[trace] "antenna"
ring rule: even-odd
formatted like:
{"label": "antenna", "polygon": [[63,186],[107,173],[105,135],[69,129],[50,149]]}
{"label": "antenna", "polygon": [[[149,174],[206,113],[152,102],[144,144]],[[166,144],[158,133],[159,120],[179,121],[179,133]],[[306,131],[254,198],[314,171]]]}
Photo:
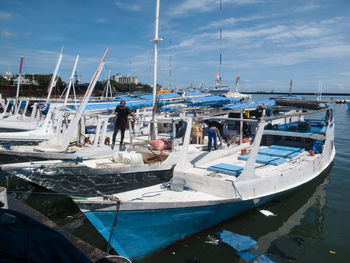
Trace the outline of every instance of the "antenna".
{"label": "antenna", "polygon": [[221,86],[222,74],[222,52],[221,54],[222,50],[222,27],[221,29],[222,23],[222,0],[220,0],[220,47],[219,64],[219,76],[218,81],[219,87]]}
{"label": "antenna", "polygon": [[293,81],[291,78],[290,83],[289,91],[289,95],[290,97],[292,93],[292,89]]}
{"label": "antenna", "polygon": [[319,83],[317,95],[317,100],[320,101],[322,100],[322,95],[323,83],[320,79]]}

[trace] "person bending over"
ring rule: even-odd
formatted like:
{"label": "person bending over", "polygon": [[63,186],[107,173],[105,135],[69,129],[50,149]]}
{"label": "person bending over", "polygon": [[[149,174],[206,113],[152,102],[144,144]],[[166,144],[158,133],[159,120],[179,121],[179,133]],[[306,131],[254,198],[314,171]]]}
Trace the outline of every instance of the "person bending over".
{"label": "person bending over", "polygon": [[220,142],[221,145],[222,143],[220,132],[219,130],[214,123],[207,120],[205,122],[208,126],[208,151],[210,151],[211,150],[212,140],[214,144],[214,149],[217,150],[217,137],[219,138]]}

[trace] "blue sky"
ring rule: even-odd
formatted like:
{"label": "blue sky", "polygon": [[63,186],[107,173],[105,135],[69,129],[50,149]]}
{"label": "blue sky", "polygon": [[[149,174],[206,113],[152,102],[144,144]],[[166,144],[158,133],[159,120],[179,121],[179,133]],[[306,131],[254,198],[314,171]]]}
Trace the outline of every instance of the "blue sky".
{"label": "blue sky", "polygon": [[[159,82],[163,87],[176,86],[182,87],[215,86],[215,74],[220,70],[219,53],[223,54],[221,70],[222,84],[233,85],[238,71],[240,76],[240,91],[288,91],[290,79],[293,79],[293,91],[316,92],[320,81],[323,81],[323,92],[350,92],[350,1],[324,0],[317,1],[259,0],[222,0],[223,8],[220,12],[219,0],[160,0],[160,37],[164,39],[159,46]],[[154,21],[156,0],[49,0],[0,0],[0,71],[2,75],[4,71],[18,72],[20,56],[24,56],[24,73],[52,73],[61,47],[64,46],[62,63],[59,74],[66,82],[70,76],[76,54],[80,55],[78,71],[82,81],[89,81],[107,47],[111,49],[101,79],[107,79],[109,69],[113,74],[120,73],[124,75],[138,76],[142,83],[152,84],[153,72],[153,47],[150,41],[154,36]],[[218,39],[220,26],[222,30],[222,40]]]}

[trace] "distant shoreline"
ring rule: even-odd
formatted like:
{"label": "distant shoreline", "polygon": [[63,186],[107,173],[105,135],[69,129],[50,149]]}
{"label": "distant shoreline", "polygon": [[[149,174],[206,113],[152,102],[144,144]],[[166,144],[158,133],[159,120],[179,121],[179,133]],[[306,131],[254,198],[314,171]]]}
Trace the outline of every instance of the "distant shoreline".
{"label": "distant shoreline", "polygon": [[[257,94],[278,95],[287,95],[290,93],[286,92],[242,92],[240,93],[247,94]],[[350,93],[331,93],[327,92],[329,93],[323,93],[320,95],[325,96],[350,96]],[[307,92],[293,92],[292,95],[312,95],[317,96],[317,93]]]}

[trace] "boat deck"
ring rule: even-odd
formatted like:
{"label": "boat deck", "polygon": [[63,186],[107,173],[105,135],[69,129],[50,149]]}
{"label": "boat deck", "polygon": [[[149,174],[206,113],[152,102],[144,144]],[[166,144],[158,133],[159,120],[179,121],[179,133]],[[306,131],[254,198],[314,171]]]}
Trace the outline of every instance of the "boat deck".
{"label": "boat deck", "polygon": [[[222,203],[225,203],[229,201],[236,201],[233,198],[229,199],[206,193],[185,188],[183,191],[176,191],[165,188],[163,184],[160,184],[143,188],[120,193],[114,194],[113,196],[118,198],[121,202],[121,209],[125,210],[152,209],[178,208],[199,206]],[[116,202],[111,200],[107,200],[102,197],[93,197],[82,200],[75,201],[83,205],[84,203],[93,204],[106,204],[107,208],[103,208],[100,210],[109,210],[110,208],[108,205],[116,204]]]}
{"label": "boat deck", "polygon": [[[236,181],[240,174],[232,175],[222,172],[209,171],[208,168],[222,163],[244,168],[246,161],[239,159],[239,153],[235,154],[197,165],[193,168],[189,168],[182,172],[184,176],[176,176],[175,180],[170,190],[162,184],[125,192],[114,194],[113,196],[117,197],[123,202],[132,207],[132,203],[142,203],[146,206],[151,203],[158,208],[167,207],[181,205],[179,206],[194,205],[198,205],[210,202],[214,202],[218,203],[240,198],[233,191],[232,183]],[[285,162],[279,165],[271,165],[256,163],[255,168],[255,172],[257,176],[266,178],[266,177],[279,175],[295,169],[296,165],[308,162],[312,162],[317,156],[310,156],[308,152],[304,151],[291,158],[286,158]],[[101,197],[88,198],[89,202],[100,202],[104,199]],[[261,147],[262,150],[268,147]]]}
{"label": "boat deck", "polygon": [[[226,164],[240,167],[244,168],[247,162],[239,159],[240,155],[236,154],[237,155],[232,155],[209,162],[198,165],[196,167],[188,169],[185,174],[193,174],[193,173],[205,176],[209,176],[219,178],[223,180],[228,180],[235,181],[240,174],[235,175],[235,174],[232,175],[218,171],[210,171],[209,167],[216,166],[220,164]],[[286,161],[278,165],[258,163],[255,164],[255,169],[256,175],[261,176],[267,176],[275,174],[278,172],[283,173],[294,168],[297,163],[312,161],[315,157],[310,156],[308,152],[304,151],[297,155],[292,158],[282,158]],[[267,147],[262,147],[259,149],[267,149]]]}

